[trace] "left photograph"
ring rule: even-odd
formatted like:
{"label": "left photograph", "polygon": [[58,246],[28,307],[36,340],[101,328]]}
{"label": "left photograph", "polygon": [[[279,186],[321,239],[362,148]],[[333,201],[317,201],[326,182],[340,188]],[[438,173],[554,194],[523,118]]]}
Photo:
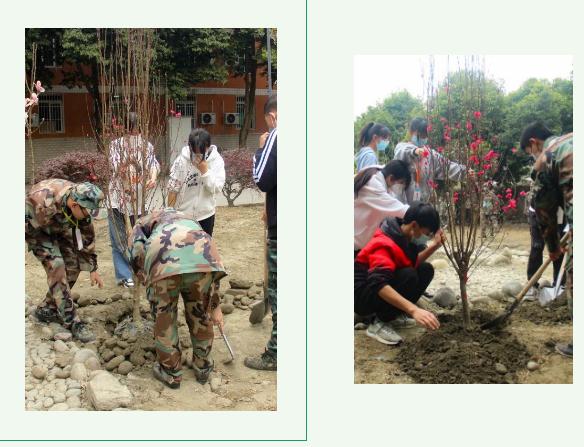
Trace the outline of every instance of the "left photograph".
{"label": "left photograph", "polygon": [[60,411],[167,410],[277,411],[277,28],[138,29],[134,28],[26,28],[25,35],[25,134],[26,146],[25,195],[25,410]]}

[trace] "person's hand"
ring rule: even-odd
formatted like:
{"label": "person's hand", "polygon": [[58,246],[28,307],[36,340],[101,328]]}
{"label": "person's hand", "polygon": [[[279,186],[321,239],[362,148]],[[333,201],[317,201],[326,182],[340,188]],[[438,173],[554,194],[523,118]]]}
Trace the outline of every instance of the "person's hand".
{"label": "person's hand", "polygon": [[93,286],[97,284],[99,288],[103,288],[103,281],[97,271],[94,271],[90,273],[90,276],[91,286]]}
{"label": "person's hand", "polygon": [[417,308],[412,314],[412,316],[417,323],[427,329],[434,330],[439,328],[440,324],[438,320],[434,314],[421,308]]}
{"label": "person's hand", "polygon": [[223,314],[219,305],[218,307],[214,309],[211,314],[211,320],[213,324],[219,327],[221,331],[223,330],[224,326]]}
{"label": "person's hand", "polygon": [[557,260],[565,253],[566,249],[565,247],[561,247],[556,250],[557,251],[551,252],[550,251],[549,256],[553,262]]}
{"label": "person's hand", "polygon": [[208,170],[208,164],[206,160],[201,160],[198,164],[198,166],[197,166],[202,175],[204,175]]}
{"label": "person's hand", "polygon": [[259,140],[259,147],[262,148],[263,148],[267,138],[269,134],[269,132],[265,132],[264,134],[260,135]]}
{"label": "person's hand", "polygon": [[440,246],[444,244],[446,240],[446,237],[442,229],[439,229],[434,235],[433,239],[433,243],[437,246]]}
{"label": "person's hand", "polygon": [[156,187],[156,180],[154,179],[149,179],[147,183],[146,184],[146,189],[150,190]]}

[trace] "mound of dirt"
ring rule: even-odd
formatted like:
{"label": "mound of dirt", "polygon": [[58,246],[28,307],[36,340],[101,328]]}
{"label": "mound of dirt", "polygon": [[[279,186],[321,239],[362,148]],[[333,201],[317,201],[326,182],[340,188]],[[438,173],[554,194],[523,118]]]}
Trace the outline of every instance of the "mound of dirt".
{"label": "mound of dirt", "polygon": [[532,322],[538,324],[547,324],[551,325],[562,324],[571,324],[571,313],[568,307],[566,298],[560,296],[548,306],[544,307],[540,306],[538,302],[529,303],[522,303],[516,312],[518,317]]}
{"label": "mound of dirt", "polygon": [[412,377],[417,383],[443,384],[516,383],[516,372],[525,369],[530,356],[526,347],[507,331],[501,331],[496,333],[480,330],[480,324],[491,320],[495,315],[474,311],[473,316],[474,328],[468,331],[463,330],[461,318],[457,315],[440,315],[441,328],[436,332],[426,333],[410,342],[406,341],[396,358],[402,370]]}

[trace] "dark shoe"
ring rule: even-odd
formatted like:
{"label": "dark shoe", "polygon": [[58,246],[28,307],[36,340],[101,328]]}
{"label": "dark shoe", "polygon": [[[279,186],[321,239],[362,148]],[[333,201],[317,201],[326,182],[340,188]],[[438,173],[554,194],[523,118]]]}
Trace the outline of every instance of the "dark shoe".
{"label": "dark shoe", "polygon": [[35,311],[35,315],[37,319],[41,322],[47,323],[56,322],[60,322],[60,318],[58,314],[57,310],[49,307],[37,307]]}
{"label": "dark shoe", "polygon": [[251,369],[260,370],[277,371],[277,358],[271,354],[266,351],[259,356],[253,357],[246,357],[244,361],[244,365]]}
{"label": "dark shoe", "polygon": [[130,279],[124,279],[118,284],[126,288],[133,288],[135,285],[133,279],[129,278]]}
{"label": "dark shoe", "polygon": [[71,332],[74,338],[75,338],[83,343],[87,343],[95,340],[95,336],[91,330],[82,322],[74,322],[71,327]]}
{"label": "dark shoe", "polygon": [[165,371],[157,361],[153,366],[153,376],[164,384],[170,388],[174,389],[178,389],[180,387],[181,379],[180,377],[173,376]]}
{"label": "dark shoe", "polygon": [[572,358],[573,356],[573,344],[571,343],[562,344],[564,343],[559,343],[555,345],[555,351],[564,356]]}
{"label": "dark shoe", "polygon": [[210,373],[213,371],[214,367],[214,362],[209,364],[208,366],[201,368],[200,368],[196,366],[194,361],[193,360],[192,368],[193,368],[196,379],[200,384],[204,384],[208,381]]}

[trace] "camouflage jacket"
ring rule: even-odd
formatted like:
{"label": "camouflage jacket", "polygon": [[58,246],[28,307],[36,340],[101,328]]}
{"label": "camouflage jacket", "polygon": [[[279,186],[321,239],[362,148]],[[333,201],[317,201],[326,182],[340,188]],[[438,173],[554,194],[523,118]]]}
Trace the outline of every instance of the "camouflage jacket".
{"label": "camouflage jacket", "polygon": [[211,237],[203,231],[198,223],[172,208],[155,211],[139,219],[136,223],[129,241],[129,257],[133,269],[136,274],[142,273],[147,286],[159,280],[172,276],[187,273],[198,273],[215,272],[214,279],[218,280],[227,275],[217,249]]}
{"label": "camouflage jacket", "polygon": [[[66,202],[72,188],[76,184],[69,181],[60,179],[50,179],[34,184],[25,199],[25,238],[31,250],[31,245],[37,244],[48,239],[56,243],[63,242],[73,247],[74,252],[78,254],[80,261],[89,264],[90,271],[97,271],[97,255],[95,251],[95,233],[91,218],[76,221],[69,210],[69,214],[74,224],[65,218],[63,211],[66,207]],[[74,223],[76,223],[81,233],[83,248],[78,250]]]}
{"label": "camouflage jacket", "polygon": [[534,166],[535,176],[535,181],[533,189],[533,204],[536,211],[537,219],[543,231],[544,238],[550,251],[556,251],[559,246],[559,240],[557,228],[557,213],[558,207],[562,207],[570,228],[573,229],[573,133],[558,137],[550,137],[544,143],[543,153],[539,156]]}

